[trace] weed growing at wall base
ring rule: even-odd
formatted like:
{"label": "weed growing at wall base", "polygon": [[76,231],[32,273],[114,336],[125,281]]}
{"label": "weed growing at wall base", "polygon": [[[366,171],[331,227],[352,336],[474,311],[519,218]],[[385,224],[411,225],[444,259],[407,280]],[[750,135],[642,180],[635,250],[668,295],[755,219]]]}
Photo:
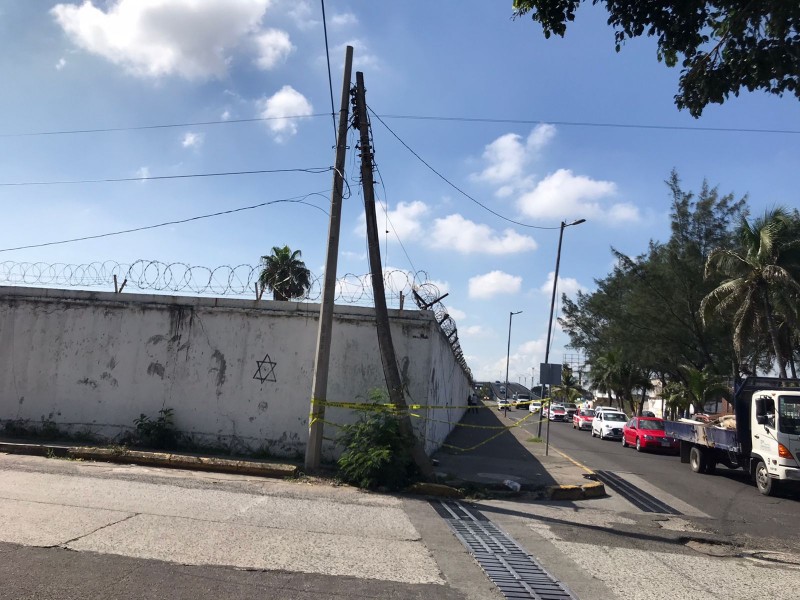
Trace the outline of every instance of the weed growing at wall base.
{"label": "weed growing at wall base", "polygon": [[[345,448],[337,462],[340,477],[346,482],[362,488],[396,490],[406,488],[419,473],[411,455],[412,440],[402,433],[398,417],[383,411],[371,413],[361,417],[356,423],[342,426],[339,441]],[[370,394],[370,399],[374,402],[386,402],[385,395],[378,391]]]}
{"label": "weed growing at wall base", "polygon": [[175,427],[173,420],[174,411],[170,408],[164,408],[159,411],[159,416],[154,420],[142,413],[139,418],[134,420],[136,441],[140,444],[158,449],[175,449],[180,439],[181,435]]}

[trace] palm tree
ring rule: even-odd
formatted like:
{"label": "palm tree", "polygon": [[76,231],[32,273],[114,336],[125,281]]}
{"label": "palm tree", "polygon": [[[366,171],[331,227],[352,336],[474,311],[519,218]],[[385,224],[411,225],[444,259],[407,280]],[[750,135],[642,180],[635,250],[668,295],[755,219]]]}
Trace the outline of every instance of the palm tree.
{"label": "palm tree", "polygon": [[[622,360],[620,353],[615,351],[608,351],[591,362],[590,377],[594,386],[598,391],[608,393],[610,399],[614,393],[621,409],[625,410],[625,402],[631,411],[639,413],[643,406],[643,400],[647,390],[653,387],[649,377],[649,371],[631,362]],[[642,401],[636,402],[632,392],[637,389],[641,390],[643,395]]]}
{"label": "palm tree", "polygon": [[273,300],[288,300],[304,296],[310,287],[311,274],[302,260],[300,250],[293,251],[286,245],[282,247],[276,246],[272,248],[272,253],[261,257],[262,270],[259,276],[259,283],[263,289],[269,289],[273,294]]}
{"label": "palm tree", "polygon": [[696,412],[703,412],[705,403],[716,398],[723,397],[730,400],[731,394],[731,389],[723,379],[711,372],[708,366],[701,369],[689,366],[685,366],[681,368],[681,373],[685,380],[682,386],[685,391],[685,397],[690,403],[694,405]]}
{"label": "palm tree", "polygon": [[566,364],[562,366],[561,377],[562,381],[561,385],[552,387],[551,393],[554,398],[558,398],[566,402],[574,403],[581,398],[581,393],[578,387],[578,382],[572,373],[572,369]]}
{"label": "palm tree", "polygon": [[796,329],[797,319],[797,298],[800,293],[800,262],[798,258],[800,242],[795,233],[797,229],[796,216],[791,216],[785,209],[777,208],[768,211],[751,225],[744,218],[739,229],[740,249],[715,249],[706,261],[705,276],[720,274],[726,278],[719,286],[703,298],[700,309],[704,324],[712,311],[722,315],[732,315],[734,329],[733,344],[740,362],[747,340],[759,333],[768,335],[781,378],[786,378],[786,365],[794,350],[781,343],[780,329],[784,324]]}

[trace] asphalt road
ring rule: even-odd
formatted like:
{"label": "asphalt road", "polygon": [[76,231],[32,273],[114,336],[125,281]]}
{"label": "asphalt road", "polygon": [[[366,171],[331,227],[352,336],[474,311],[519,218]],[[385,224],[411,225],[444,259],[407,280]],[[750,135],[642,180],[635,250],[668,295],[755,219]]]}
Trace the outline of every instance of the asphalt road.
{"label": "asphalt road", "polygon": [[[760,494],[744,472],[719,466],[716,475],[693,474],[688,464],[682,464],[678,456],[653,453],[640,453],[631,448],[623,448],[620,442],[593,438],[588,431],[573,430],[571,424],[554,422],[550,426],[550,441],[553,446],[593,469],[635,474],[660,489],[682,500],[718,520],[721,532],[745,529],[751,534],[759,534],[779,539],[797,539],[798,524],[800,520],[800,490],[787,490],[778,497],[766,497]],[[525,428],[535,432],[536,425],[532,424]],[[517,418],[516,411],[511,411],[509,417]]]}

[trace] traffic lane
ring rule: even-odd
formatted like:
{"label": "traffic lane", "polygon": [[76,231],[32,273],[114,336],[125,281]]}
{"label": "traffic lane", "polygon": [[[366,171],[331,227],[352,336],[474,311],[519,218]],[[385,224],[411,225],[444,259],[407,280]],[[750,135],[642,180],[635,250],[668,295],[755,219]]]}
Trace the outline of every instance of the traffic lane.
{"label": "traffic lane", "polygon": [[[800,522],[800,494],[789,492],[778,498],[764,497],[750,482],[749,476],[741,470],[731,470],[721,465],[714,476],[693,473],[687,464],[682,464],[677,456],[652,452],[637,452],[630,448],[623,448],[620,442],[593,438],[589,432],[573,430],[571,424],[552,422],[550,426],[550,443],[592,469],[634,474],[718,520],[721,534],[732,534],[741,529],[740,525],[750,526],[749,531],[781,539],[796,539],[796,527],[787,527],[787,524]],[[524,427],[535,434],[537,423]],[[543,438],[547,427],[546,421],[543,425]]]}

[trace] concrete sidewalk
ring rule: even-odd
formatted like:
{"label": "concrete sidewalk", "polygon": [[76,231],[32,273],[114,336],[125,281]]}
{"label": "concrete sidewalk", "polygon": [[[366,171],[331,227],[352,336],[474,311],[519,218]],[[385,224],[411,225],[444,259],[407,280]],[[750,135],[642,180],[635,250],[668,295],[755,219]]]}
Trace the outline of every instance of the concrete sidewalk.
{"label": "concrete sidewalk", "polygon": [[231,473],[276,478],[296,477],[299,471],[298,466],[289,462],[266,461],[255,459],[235,459],[180,452],[171,452],[88,445],[76,445],[60,442],[11,439],[0,437],[0,452],[38,456],[131,464],[223,473]]}
{"label": "concrete sidewalk", "polygon": [[[425,483],[412,486],[409,491],[423,495],[444,496],[460,496],[458,488],[471,488],[512,491],[518,483],[522,492],[553,500],[576,500],[601,497],[605,495],[603,483],[592,480],[593,472],[551,446],[547,452],[544,442],[534,437],[538,423],[538,415],[532,415],[526,410],[511,409],[506,417],[490,402],[478,407],[475,412],[466,414],[448,438],[445,445],[433,456],[439,481],[446,484]],[[69,443],[5,438],[0,435],[0,452],[151,466],[277,478],[296,477],[299,472],[298,466],[290,461],[262,460],[199,455],[182,452],[166,452],[112,447],[73,445]]]}
{"label": "concrete sidewalk", "polygon": [[[536,438],[538,415],[532,415],[526,410],[510,409],[506,418],[491,401],[479,406],[476,412],[468,413],[446,440],[446,444],[433,457],[437,462],[436,471],[452,487],[487,487],[491,489],[511,489],[516,486],[505,482],[516,482],[523,492],[535,493],[537,496],[555,500],[576,500],[606,496],[603,484],[592,479],[592,471],[551,446],[547,451],[544,441]],[[543,424],[543,438],[547,425],[546,420]]]}

